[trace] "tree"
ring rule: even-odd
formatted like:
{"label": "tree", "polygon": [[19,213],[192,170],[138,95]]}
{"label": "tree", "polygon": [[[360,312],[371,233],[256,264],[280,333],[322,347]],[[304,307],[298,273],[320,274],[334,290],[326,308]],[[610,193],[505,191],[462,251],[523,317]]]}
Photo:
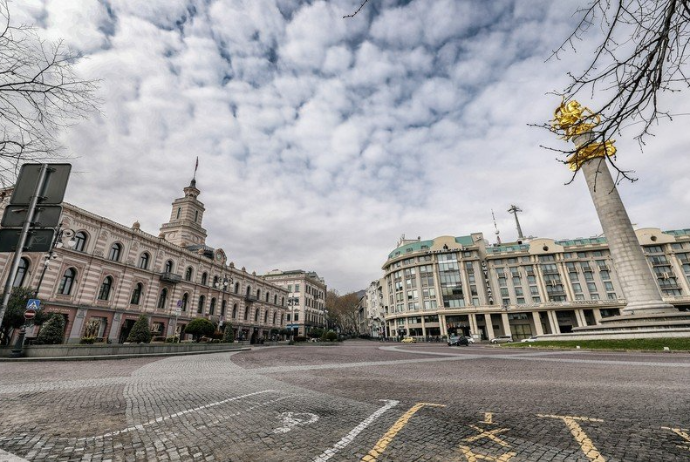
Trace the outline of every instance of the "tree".
{"label": "tree", "polygon": [[209,336],[214,333],[216,328],[214,324],[209,320],[205,318],[195,318],[186,325],[185,330],[185,334],[191,334],[197,342],[203,336]]}
{"label": "tree", "polygon": [[15,329],[21,327],[25,322],[24,313],[26,309],[27,301],[33,297],[34,293],[33,289],[25,287],[14,287],[12,290],[6,311],[3,320],[2,326],[0,330],[0,335],[3,345],[7,345],[10,339],[9,333],[11,329]]}
{"label": "tree", "polygon": [[234,333],[232,325],[228,323],[225,325],[225,329],[222,341],[224,343],[233,343],[234,341]]}
{"label": "tree", "polygon": [[21,164],[31,161],[35,162],[60,157],[59,146],[56,136],[59,129],[72,121],[85,116],[98,105],[95,96],[96,82],[79,78],[74,71],[73,64],[77,58],[61,42],[51,43],[42,40],[34,27],[23,25],[16,26],[12,24],[8,0],[0,0],[0,131],[0,185],[5,186],[12,183]]}
{"label": "tree", "polygon": [[[601,122],[596,128],[596,138],[592,142],[602,143],[619,133],[625,124],[639,123],[640,128],[636,138],[643,146],[645,136],[650,134],[650,128],[661,118],[672,118],[671,112],[660,105],[659,96],[664,93],[678,92],[690,85],[688,41],[690,37],[690,0],[592,0],[588,7],[578,11],[581,19],[574,31],[554,53],[552,57],[561,58],[567,48],[576,49],[576,44],[584,36],[592,33],[593,26],[597,26],[605,33],[588,65],[581,73],[569,73],[572,82],[562,91],[557,93],[566,101],[572,100],[578,95],[603,95],[602,102],[592,107],[592,112],[601,117]],[[608,158],[619,174],[619,178],[633,179],[616,166],[613,159]],[[561,151],[571,155],[575,151]]]}
{"label": "tree", "polygon": [[39,333],[35,342],[37,344],[61,344],[64,338],[65,322],[64,315],[55,312],[43,325]]}
{"label": "tree", "polygon": [[360,297],[354,292],[340,296],[336,290],[329,290],[326,295],[326,305],[329,315],[335,326],[339,327],[341,332],[350,333],[358,333],[357,312],[357,305]]}
{"label": "tree", "polygon": [[134,343],[148,343],[151,341],[152,337],[151,331],[149,327],[149,321],[146,315],[141,314],[135,323],[132,328],[127,338],[127,342]]}

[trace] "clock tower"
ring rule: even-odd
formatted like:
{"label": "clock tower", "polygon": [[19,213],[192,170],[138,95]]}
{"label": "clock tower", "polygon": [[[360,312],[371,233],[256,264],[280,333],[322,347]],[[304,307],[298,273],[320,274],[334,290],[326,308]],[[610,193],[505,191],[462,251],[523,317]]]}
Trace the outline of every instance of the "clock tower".
{"label": "clock tower", "polygon": [[175,199],[172,204],[172,210],[169,222],[161,225],[159,237],[163,238],[167,241],[179,246],[184,247],[196,245],[205,245],[205,240],[207,236],[207,232],[201,225],[205,209],[204,204],[197,199],[200,191],[196,186],[196,180],[192,179],[189,186],[184,188],[184,197]]}

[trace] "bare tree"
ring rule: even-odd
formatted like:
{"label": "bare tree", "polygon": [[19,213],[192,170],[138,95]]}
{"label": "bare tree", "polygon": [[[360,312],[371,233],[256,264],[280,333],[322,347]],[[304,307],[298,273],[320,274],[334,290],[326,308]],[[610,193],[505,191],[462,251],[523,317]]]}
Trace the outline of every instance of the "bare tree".
{"label": "bare tree", "polygon": [[326,295],[326,306],[329,312],[329,317],[336,326],[339,327],[341,332],[350,333],[358,333],[357,312],[357,305],[360,298],[353,292],[340,296],[336,290],[329,290]]}
{"label": "bare tree", "polygon": [[74,72],[73,64],[76,58],[64,45],[62,41],[52,43],[42,40],[34,27],[23,25],[13,26],[8,0],[0,0],[0,185],[6,186],[15,180],[19,166],[26,162],[44,161],[62,156],[57,138],[58,130],[76,119],[83,117],[96,107],[95,91],[97,87],[95,81],[80,79]]}
{"label": "bare tree", "polygon": [[[554,53],[552,57],[561,58],[569,49],[576,50],[581,39],[594,33],[597,26],[602,30],[603,36],[588,66],[580,73],[569,73],[572,82],[559,94],[566,102],[585,94],[587,101],[596,94],[602,101],[590,109],[602,119],[595,129],[596,137],[592,142],[603,143],[617,135],[628,125],[640,124],[636,137],[641,146],[653,125],[661,118],[672,118],[671,112],[660,104],[659,98],[661,94],[678,92],[690,86],[688,62],[690,55],[688,44],[690,37],[690,0],[592,0],[588,7],[578,11],[581,19],[574,31]],[[621,179],[626,178],[634,181],[627,173],[616,166],[615,157],[609,159]],[[570,154],[574,151],[561,151]]]}

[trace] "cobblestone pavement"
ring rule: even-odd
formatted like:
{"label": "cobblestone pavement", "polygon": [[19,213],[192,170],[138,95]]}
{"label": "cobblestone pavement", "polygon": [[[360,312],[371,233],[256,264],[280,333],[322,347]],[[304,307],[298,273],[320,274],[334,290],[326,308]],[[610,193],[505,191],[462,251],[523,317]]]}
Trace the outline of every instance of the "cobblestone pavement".
{"label": "cobblestone pavement", "polygon": [[19,363],[0,363],[0,462],[45,461],[449,461],[690,461],[690,354],[601,353],[584,351],[560,352],[536,349],[516,350],[490,346],[448,347],[443,344],[404,345],[357,341],[335,346],[258,347],[249,352],[111,361]]}

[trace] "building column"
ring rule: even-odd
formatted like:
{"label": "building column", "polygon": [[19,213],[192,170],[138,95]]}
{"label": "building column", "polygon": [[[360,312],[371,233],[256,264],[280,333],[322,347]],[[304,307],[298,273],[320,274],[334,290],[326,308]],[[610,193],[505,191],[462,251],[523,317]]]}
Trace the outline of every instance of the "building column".
{"label": "building column", "polygon": [[476,315],[474,314],[469,314],[468,316],[469,320],[471,335],[477,335],[479,334],[479,330],[477,322]]}
{"label": "building column", "polygon": [[504,312],[502,313],[501,314],[501,318],[503,325],[503,327],[504,335],[509,336],[507,335],[512,335],[512,334],[509,322],[508,314]]}
{"label": "building column", "polygon": [[553,334],[560,334],[560,328],[559,328],[557,319],[556,314],[553,310],[548,310],[547,313],[547,318],[548,316],[550,326]]}
{"label": "building column", "polygon": [[109,334],[108,339],[111,343],[117,343],[119,333],[122,319],[122,313],[116,312],[113,317],[112,323]]}
{"label": "building column", "polygon": [[491,314],[484,314],[485,321],[487,333],[487,336],[489,340],[496,337],[495,333],[494,332],[491,318]]}
{"label": "building column", "polygon": [[68,338],[67,343],[80,343],[81,339],[81,334],[84,324],[85,317],[88,310],[85,308],[78,309],[73,322],[71,331]]}
{"label": "building column", "polygon": [[594,308],[592,311],[597,325],[601,324],[602,317],[601,316],[600,312],[600,308]]}
{"label": "building column", "polygon": [[532,315],[532,319],[535,329],[534,335],[539,336],[544,335],[543,328],[542,328],[540,315],[538,311],[534,311],[530,314]]}
{"label": "building column", "polygon": [[585,312],[581,309],[575,309],[574,311],[577,324],[577,327],[586,327],[587,325],[586,319],[584,313]]}

